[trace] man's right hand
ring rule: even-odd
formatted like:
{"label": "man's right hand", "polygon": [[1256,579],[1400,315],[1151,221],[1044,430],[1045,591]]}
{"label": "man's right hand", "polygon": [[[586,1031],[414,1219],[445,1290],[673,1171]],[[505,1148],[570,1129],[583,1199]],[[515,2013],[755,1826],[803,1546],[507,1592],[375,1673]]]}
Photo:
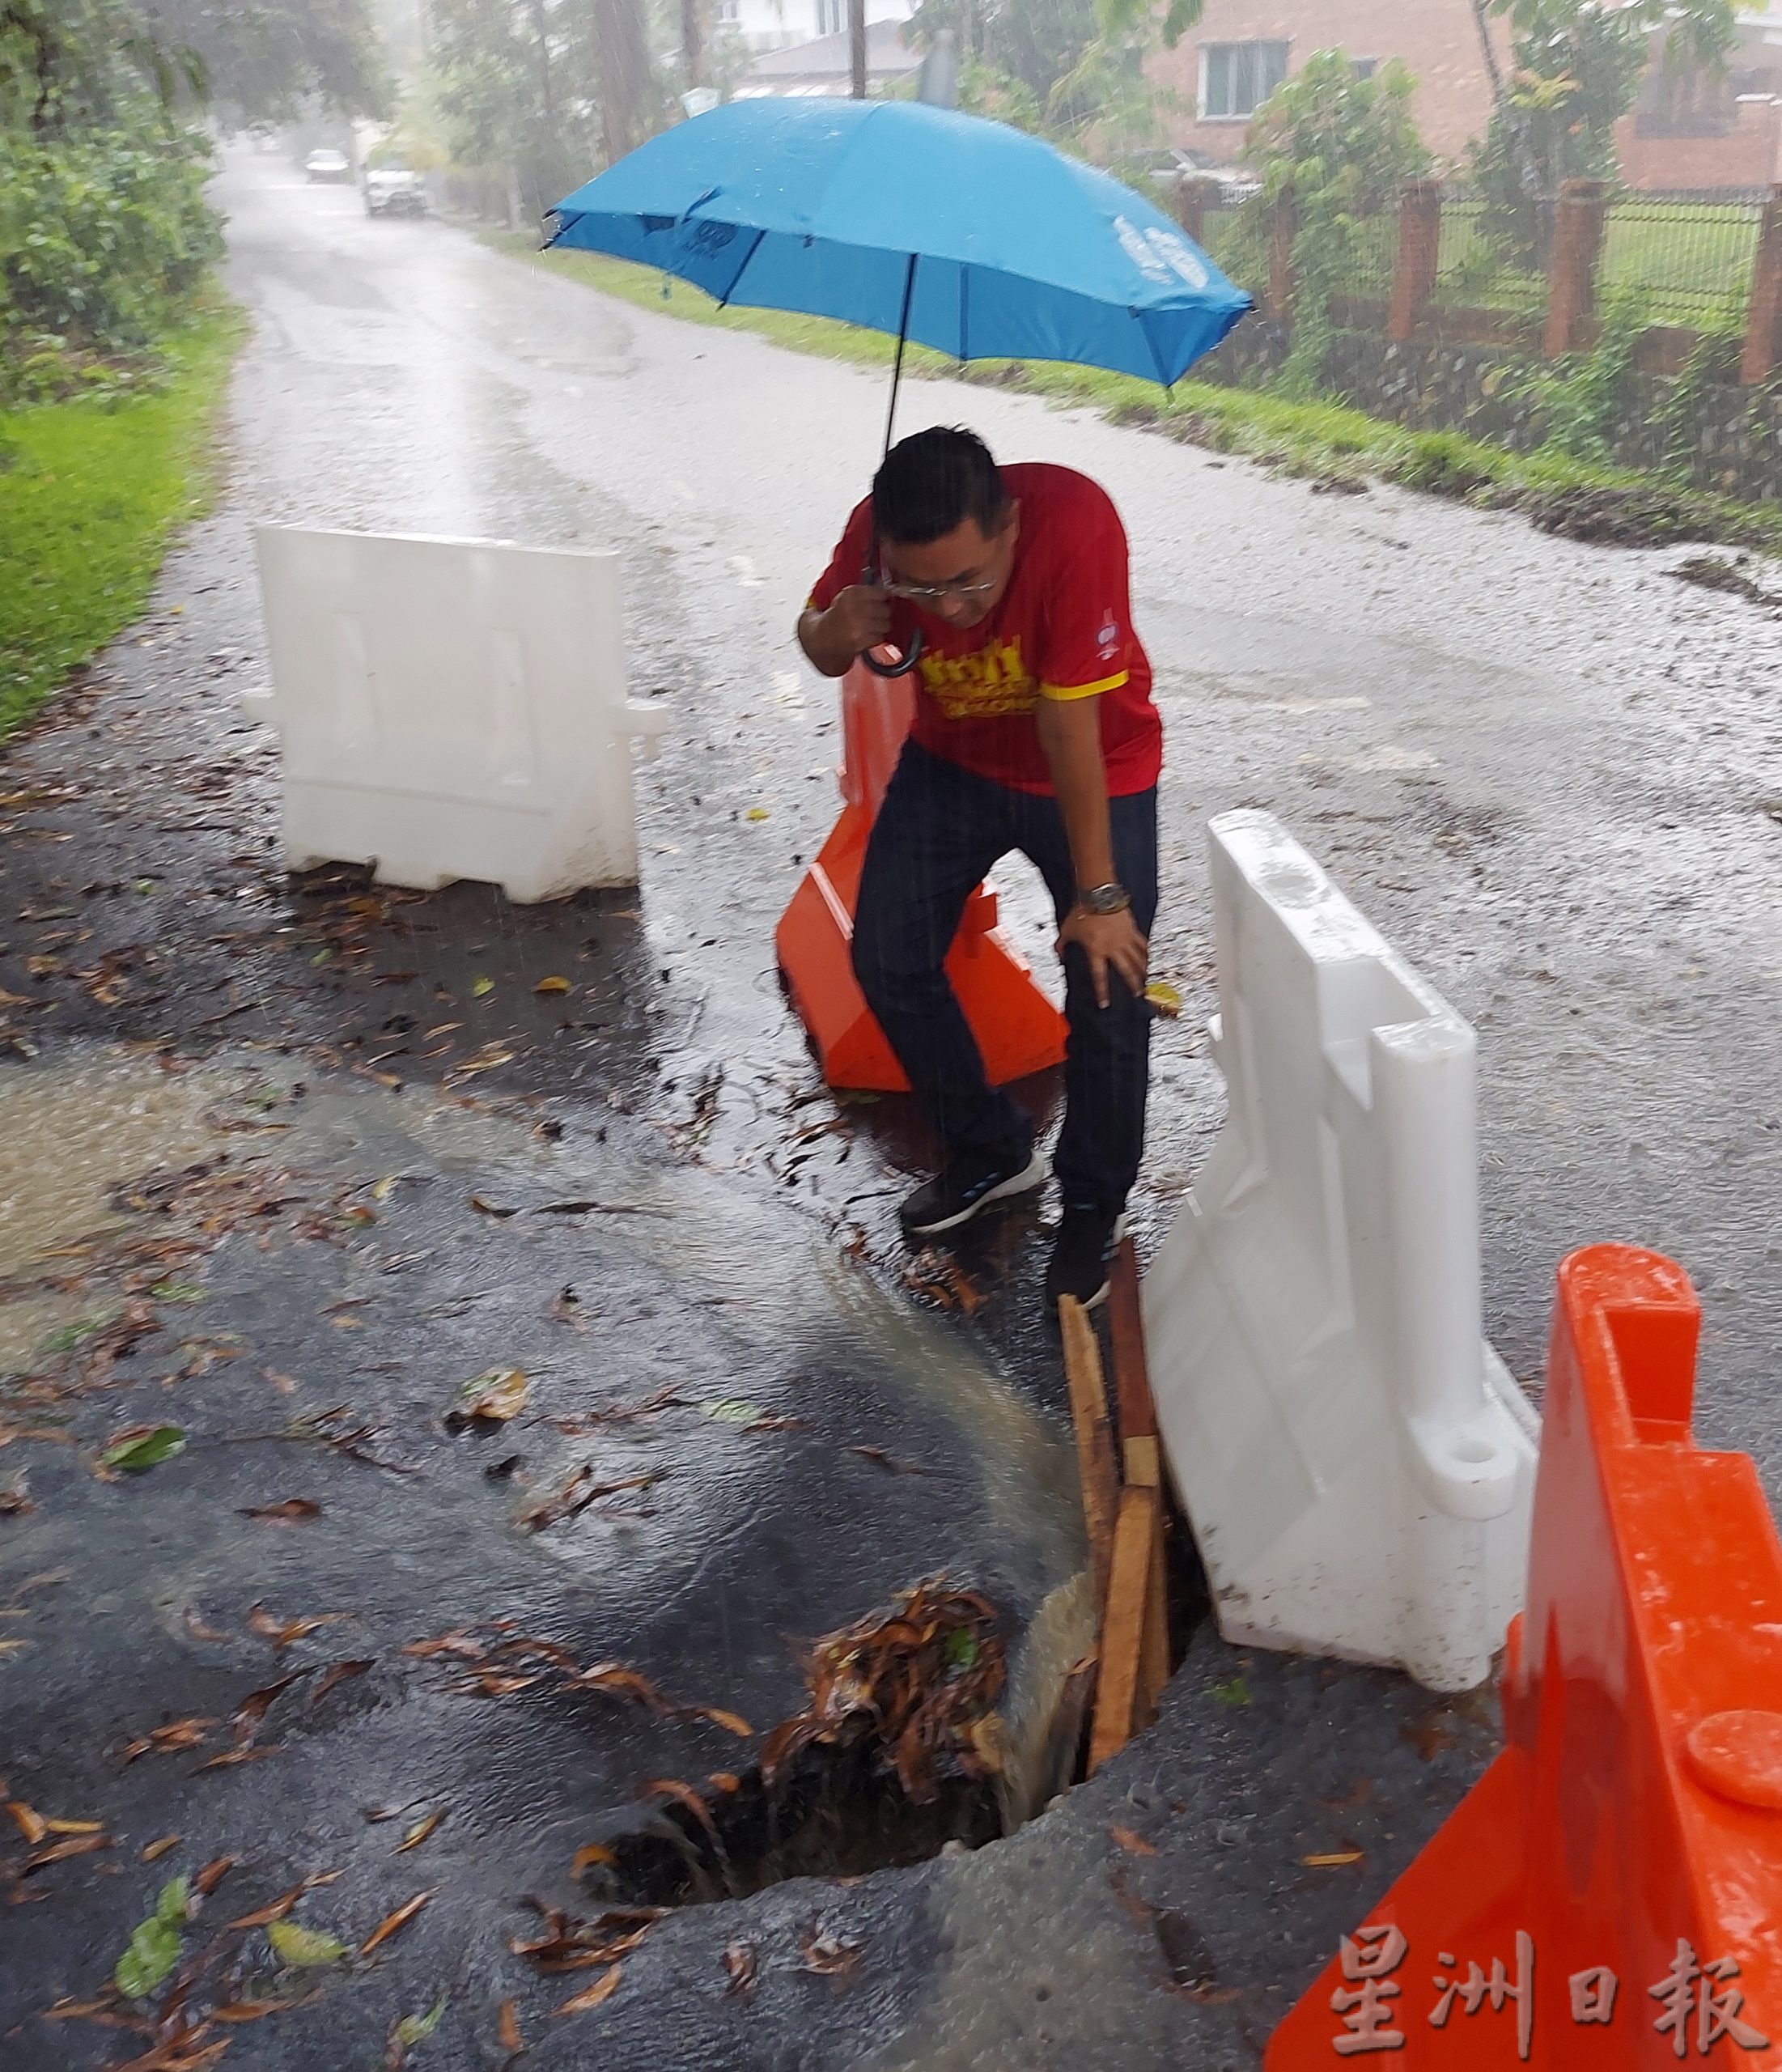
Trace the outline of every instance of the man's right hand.
{"label": "man's right hand", "polygon": [[889,639],[892,630],[892,609],[890,597],[881,588],[860,584],[842,590],[825,612],[807,612],[800,626],[801,642],[809,659],[821,673],[833,677],[845,673],[857,656]]}

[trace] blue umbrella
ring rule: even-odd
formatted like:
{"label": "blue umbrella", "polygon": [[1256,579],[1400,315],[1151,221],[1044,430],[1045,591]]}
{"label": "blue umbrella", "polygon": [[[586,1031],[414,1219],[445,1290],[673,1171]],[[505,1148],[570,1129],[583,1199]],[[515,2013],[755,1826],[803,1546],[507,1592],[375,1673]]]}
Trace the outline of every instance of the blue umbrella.
{"label": "blue umbrella", "polygon": [[918,103],[820,99],[735,101],[665,131],[570,195],[555,210],[551,244],[604,252],[691,281],[719,301],[837,318],[897,337],[893,414],[905,340],[912,338],[959,360],[999,358],[1076,362],[1170,384],[1224,337],[1253,305],[1167,218],[1131,189],[1037,138],[1001,124]]}

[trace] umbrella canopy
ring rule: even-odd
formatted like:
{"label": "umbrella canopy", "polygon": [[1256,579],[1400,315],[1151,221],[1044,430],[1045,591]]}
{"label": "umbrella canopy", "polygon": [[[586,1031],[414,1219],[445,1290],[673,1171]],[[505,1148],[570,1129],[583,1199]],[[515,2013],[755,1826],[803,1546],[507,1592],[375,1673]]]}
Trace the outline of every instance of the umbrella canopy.
{"label": "umbrella canopy", "polygon": [[918,341],[959,360],[1002,358],[1076,362],[1170,384],[1228,332],[1253,305],[1162,213],[1113,177],[1004,125],[914,102],[755,99],[725,105],[662,133],[567,197],[557,209],[552,244],[600,251],[689,280],[719,301],[827,316]]}

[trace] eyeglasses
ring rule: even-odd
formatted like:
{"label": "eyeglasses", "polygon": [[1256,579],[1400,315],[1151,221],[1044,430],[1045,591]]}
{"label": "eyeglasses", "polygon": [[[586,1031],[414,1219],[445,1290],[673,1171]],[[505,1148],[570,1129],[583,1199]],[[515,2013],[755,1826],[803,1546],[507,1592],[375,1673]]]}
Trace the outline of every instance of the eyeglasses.
{"label": "eyeglasses", "polygon": [[881,578],[880,587],[889,597],[923,605],[934,605],[951,600],[965,601],[988,595],[998,588],[997,581],[959,582],[933,586],[898,584]]}

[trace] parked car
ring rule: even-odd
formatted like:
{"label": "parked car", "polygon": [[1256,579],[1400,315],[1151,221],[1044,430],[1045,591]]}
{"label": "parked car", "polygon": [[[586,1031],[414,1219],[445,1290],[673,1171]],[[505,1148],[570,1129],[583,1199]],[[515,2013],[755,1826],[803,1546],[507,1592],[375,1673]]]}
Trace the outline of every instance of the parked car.
{"label": "parked car", "polygon": [[405,167],[385,165],[372,168],[365,176],[363,191],[365,209],[368,215],[403,214],[420,218],[426,214],[427,202],[422,176]]}
{"label": "parked car", "polygon": [[1165,147],[1145,155],[1126,176],[1164,191],[1165,198],[1172,197],[1177,186],[1186,180],[1201,180],[1216,190],[1219,206],[1235,207],[1261,191],[1261,181],[1248,168],[1218,163],[1204,154],[1181,147]]}
{"label": "parked car", "polygon": [[308,179],[311,183],[350,181],[352,176],[350,163],[346,154],[337,149],[323,147],[312,151],[305,160],[304,169]]}

